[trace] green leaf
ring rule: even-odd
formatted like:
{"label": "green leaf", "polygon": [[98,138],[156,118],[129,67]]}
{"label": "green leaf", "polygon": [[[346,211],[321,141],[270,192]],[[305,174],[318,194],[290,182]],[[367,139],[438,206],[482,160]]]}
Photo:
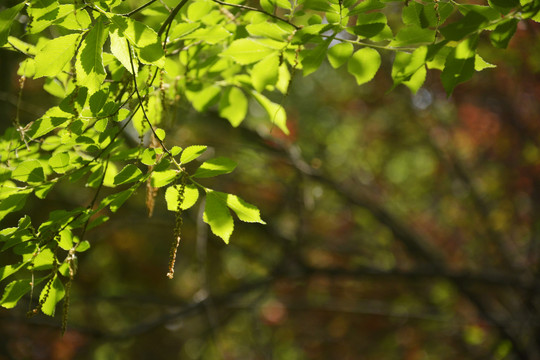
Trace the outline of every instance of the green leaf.
{"label": "green leaf", "polygon": [[200,23],[179,23],[174,27],[170,33],[170,39],[182,38],[182,37],[187,35],[191,33],[201,26]]}
{"label": "green leaf", "polygon": [[99,90],[106,77],[106,73],[103,64],[102,54],[103,48],[107,35],[107,26],[104,25],[101,16],[93,27],[88,33],[82,43],[75,65],[77,76],[77,81],[80,85],[88,88],[89,93],[93,93]]}
{"label": "green leaf", "polygon": [[374,77],[378,70],[380,66],[381,62],[380,54],[376,50],[369,48],[363,48],[354,53],[354,55],[348,60],[348,70],[356,79],[359,86],[369,81]]}
{"label": "green leaf", "polygon": [[24,207],[26,200],[28,196],[33,190],[24,190],[10,195],[0,201],[0,221],[6,216],[10,213],[20,210]]}
{"label": "green leaf", "polygon": [[54,316],[57,303],[61,301],[65,295],[65,291],[64,286],[60,278],[56,274],[49,282],[42,291],[40,295],[40,302],[43,301],[41,309],[43,313],[50,316]]}
{"label": "green leaf", "polygon": [[517,19],[510,19],[503,22],[496,27],[494,31],[491,32],[490,36],[490,40],[493,46],[499,48],[507,48],[509,42],[514,35],[516,31],[519,20]]}
{"label": "green leaf", "polygon": [[417,49],[411,54],[403,52],[397,52],[394,59],[392,70],[392,77],[394,81],[394,87],[399,84],[410,79],[412,75],[416,73],[426,62],[426,58],[428,53],[428,47],[422,46]]}
{"label": "green leaf", "polygon": [[230,194],[226,194],[226,202],[228,207],[233,210],[241,221],[249,223],[257,223],[266,224],[260,217],[260,213],[259,209],[255,206],[247,202],[235,195]]}
{"label": "green leaf", "polygon": [[251,39],[239,39],[232,42],[228,48],[219,55],[229,57],[239,64],[244,65],[250,64],[258,61],[264,58],[269,55],[277,52],[277,50],[259,41]]}
{"label": "green leaf", "polygon": [[[119,30],[116,28],[109,32],[110,46],[111,53],[113,54],[124,67],[126,69],[131,73],[133,73],[130,60],[129,49],[128,44],[125,37],[124,37],[119,34]],[[136,76],[138,72],[138,68],[134,63],[135,74]]]}
{"label": "green leaf", "polygon": [[294,29],[288,25],[284,26],[281,26],[276,23],[266,22],[262,22],[260,23],[247,25],[246,28],[249,34],[255,37],[270,38],[278,41],[282,41],[288,38]]}
{"label": "green leaf", "polygon": [[475,70],[477,71],[481,71],[488,68],[495,68],[496,66],[496,65],[486,62],[480,55],[476,54],[475,57]]}
{"label": "green leaf", "polygon": [[421,87],[424,83],[426,78],[427,72],[426,67],[422,66],[408,79],[410,80],[403,81],[403,84],[409,88],[413,94],[416,94],[417,92]]}
{"label": "green leaf", "polygon": [[285,110],[282,106],[271,101],[263,95],[252,90],[251,94],[256,100],[265,110],[269,116],[271,123],[276,125],[281,131],[287,135],[290,133],[287,127],[286,114]]}
{"label": "green leaf", "polygon": [[142,176],[143,175],[140,169],[136,166],[132,164],[127,164],[114,178],[113,184],[116,185],[133,182],[139,180]]}
{"label": "green leaf", "polygon": [[69,152],[61,152],[54,154],[48,161],[49,166],[57,173],[59,174],[63,174],[71,168],[72,166],[70,162],[70,157]]}
{"label": "green leaf", "polygon": [[152,172],[151,177],[151,186],[159,188],[165,186],[172,182],[176,177],[178,173],[176,170],[166,170],[164,171],[156,171]]}
{"label": "green leaf", "polygon": [[377,34],[378,35],[383,32],[387,32],[387,19],[385,15],[376,11],[371,13],[362,13],[358,15],[357,20],[357,25],[349,29],[355,34],[363,38],[372,38],[377,37],[373,40],[378,40]]}
{"label": "green leaf", "polygon": [[27,293],[32,289],[32,279],[22,279],[11,282],[6,286],[3,295],[0,301],[0,305],[5,308],[9,309],[15,307],[18,301]]}
{"label": "green leaf", "polygon": [[0,11],[0,47],[7,43],[8,38],[11,26],[17,15],[21,11],[25,5],[23,1],[22,3],[16,5],[10,8]]}
{"label": "green leaf", "polygon": [[488,0],[489,5],[500,12],[504,15],[505,15],[510,12],[513,8],[517,7],[521,4],[519,0]]}
{"label": "green leaf", "polygon": [[80,34],[71,34],[69,35],[61,36],[48,41],[38,49],[35,59],[35,78],[46,76],[53,77],[60,73],[73,57],[80,38]]}
{"label": "green leaf", "polygon": [[23,182],[32,183],[40,183],[45,180],[44,169],[39,160],[28,160],[19,164],[16,169],[12,173],[12,179]]}
{"label": "green leaf", "polygon": [[55,258],[55,256],[51,249],[46,248],[46,249],[41,250],[36,256],[33,261],[34,269],[37,270],[45,270],[50,269],[53,267],[53,263]]}
{"label": "green leaf", "polygon": [[156,32],[146,25],[131,18],[119,16],[114,16],[110,17],[111,22],[114,24],[113,29],[118,29],[119,36],[125,37],[134,47],[141,62],[148,64],[153,64],[162,68],[164,65],[164,52],[159,38]]}
{"label": "green leaf", "polygon": [[218,85],[212,85],[201,89],[198,89],[194,87],[188,88],[186,91],[186,96],[193,106],[197,111],[202,112],[212,105],[218,100],[221,89]]}
{"label": "green leaf", "polygon": [[265,58],[253,66],[251,73],[252,85],[258,92],[262,92],[267,86],[271,85],[275,85],[278,79],[279,59],[278,54],[274,54]]}
{"label": "green leaf", "polygon": [[155,149],[153,148],[149,148],[145,149],[141,157],[141,163],[145,164],[146,165],[151,166],[155,165],[157,159],[157,155]]}
{"label": "green leaf", "polygon": [[[181,210],[186,210],[190,208],[197,202],[199,195],[199,191],[197,187],[190,184],[185,186],[184,191],[184,199],[181,205]],[[167,210],[176,212],[178,209],[178,190],[176,186],[171,186],[167,188],[165,194],[165,198],[167,205]]]}
{"label": "green leaf", "polygon": [[78,244],[76,251],[79,252],[84,252],[88,250],[91,246],[89,242],[90,241],[84,240]]}
{"label": "green leaf", "polygon": [[235,169],[237,165],[234,161],[228,158],[222,157],[216,157],[218,158],[211,159],[205,162],[198,168],[193,176],[199,178],[204,178],[213,177],[218,175],[231,173]]}
{"label": "green leaf", "polygon": [[475,11],[469,11],[462,19],[456,22],[450,24],[440,29],[440,33],[448,40],[454,41],[458,41],[475,32],[482,28],[482,26],[488,22],[488,19],[484,16]]}
{"label": "green leaf", "polygon": [[235,87],[228,87],[222,94],[220,99],[219,106],[219,115],[229,121],[233,127],[239,126],[246,116],[248,109],[248,102],[247,98],[241,90]]}
{"label": "green leaf", "polygon": [[29,261],[29,260],[19,263],[11,265],[7,265],[2,267],[0,267],[0,281],[1,281],[12,275],[24,267]]}
{"label": "green leaf", "polygon": [[188,163],[196,159],[206,151],[207,147],[208,146],[200,145],[194,145],[188,147],[184,149],[180,158],[180,161],[183,165]]}
{"label": "green leaf", "polygon": [[327,53],[328,59],[330,63],[333,68],[338,68],[342,66],[352,55],[354,50],[354,46],[350,43],[345,42],[343,43],[339,43],[330,48]]}
{"label": "green leaf", "polygon": [[302,63],[303,75],[306,76],[318,70],[322,62],[326,56],[327,51],[330,44],[333,38],[329,38],[319,45],[313,49],[305,50],[301,53],[303,54]]}
{"label": "green leaf", "polygon": [[358,4],[349,12],[349,16],[351,16],[366,12],[367,11],[381,9],[385,7],[385,5],[379,0],[364,0]]}
{"label": "green leaf", "polygon": [[213,233],[223,239],[225,243],[228,243],[231,235],[234,229],[234,222],[225,201],[220,194],[210,190],[208,190],[206,196],[205,207],[203,215],[203,219],[210,227]]}
{"label": "green leaf", "polygon": [[477,36],[474,38],[469,38],[461,42],[448,56],[446,60],[444,69],[441,75],[442,82],[448,96],[452,93],[454,88],[459,84],[470,79],[475,71],[475,61],[476,47],[478,40]]}
{"label": "green leaf", "polygon": [[431,43],[435,40],[435,36],[436,32],[434,30],[421,28],[415,25],[410,25],[404,27],[399,31],[395,37],[395,39],[390,42],[389,46],[400,47],[418,44]]}
{"label": "green leaf", "polygon": [[228,37],[232,36],[232,33],[227,30],[226,28],[221,25],[216,25],[211,27],[198,29],[191,33],[183,36],[183,39],[192,39],[204,42],[208,44],[213,45],[221,42]]}
{"label": "green leaf", "polygon": [[73,235],[70,229],[66,228],[60,232],[60,239],[58,243],[60,248],[65,249],[63,250],[69,251],[73,246]]}

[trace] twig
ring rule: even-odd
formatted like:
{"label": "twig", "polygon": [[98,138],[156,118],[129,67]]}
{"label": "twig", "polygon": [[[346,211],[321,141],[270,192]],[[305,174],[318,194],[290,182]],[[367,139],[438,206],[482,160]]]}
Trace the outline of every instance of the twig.
{"label": "twig", "polygon": [[138,12],[149,6],[158,0],[150,0],[150,1],[131,11],[127,13],[123,14],[118,14],[121,16],[129,17]]}

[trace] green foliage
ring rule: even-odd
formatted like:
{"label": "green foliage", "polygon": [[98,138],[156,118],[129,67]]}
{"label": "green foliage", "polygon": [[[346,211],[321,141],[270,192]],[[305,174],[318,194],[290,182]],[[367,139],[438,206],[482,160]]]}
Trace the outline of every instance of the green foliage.
{"label": "green foliage", "polygon": [[[52,187],[61,182],[78,184],[95,190],[92,202],[76,209],[52,211],[42,224],[34,223],[25,215],[16,226],[0,231],[0,250],[13,252],[20,261],[0,267],[1,280],[18,277],[6,285],[0,304],[9,309],[44,280],[37,310],[53,316],[57,305],[66,295],[67,284],[75,275],[77,254],[89,249],[90,243],[84,239],[86,231],[105,222],[107,212],[114,213],[144,184],[154,188],[165,188],[167,207],[170,211],[188,210],[205,194],[204,219],[214,233],[228,243],[234,229],[233,211],[239,221],[264,224],[257,208],[236,196],[211,189],[198,181],[233,172],[237,162],[223,157],[208,159],[195,168],[193,164],[207,149],[206,145],[187,146],[184,150],[165,142],[166,130],[158,128],[170,106],[180,98],[201,113],[214,108],[236,128],[249,116],[250,104],[259,104],[268,116],[269,127],[277,126],[285,135],[289,133],[285,109],[276,100],[287,94],[295,72],[301,70],[305,76],[317,71],[327,58],[334,69],[344,65],[360,86],[369,82],[384,68],[380,53],[395,52],[391,73],[394,86],[404,84],[416,93],[425,81],[427,68],[441,70],[441,81],[449,97],[459,84],[471,78],[475,72],[491,66],[477,54],[482,33],[488,32],[492,46],[506,48],[520,21],[526,19],[538,20],[539,1],[489,1],[487,5],[471,5],[445,1],[403,2],[401,21],[387,13],[388,1],[379,1],[261,0],[258,7],[243,6],[241,1],[226,5],[210,0],[177,1],[172,12],[165,11],[162,3],[151,1],[146,9],[133,11],[121,1],[111,0],[66,4],[53,0],[29,0],[0,11],[0,45],[6,50],[19,52],[25,57],[18,72],[24,78],[45,78],[45,90],[58,98],[58,104],[30,124],[20,124],[17,118],[0,139],[0,220],[15,220],[30,196],[45,200]],[[171,184],[181,178],[186,181],[182,202],[178,204],[179,190]],[[136,145],[126,140],[127,127],[135,129],[140,137]],[[25,18],[29,19],[25,32],[12,30]],[[105,186],[113,192],[104,198],[100,195]],[[150,137],[152,146],[146,146],[145,137]]]}

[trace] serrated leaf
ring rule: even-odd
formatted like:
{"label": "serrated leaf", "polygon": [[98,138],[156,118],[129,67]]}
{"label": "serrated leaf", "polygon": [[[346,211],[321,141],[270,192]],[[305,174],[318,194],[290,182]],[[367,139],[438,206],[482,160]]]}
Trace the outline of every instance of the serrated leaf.
{"label": "serrated leaf", "polygon": [[106,73],[103,64],[102,54],[103,48],[107,35],[107,28],[100,17],[93,27],[88,33],[82,42],[81,48],[76,58],[76,64],[77,80],[80,85],[88,88],[89,93],[93,93],[99,90],[106,77]]}
{"label": "serrated leaf", "polygon": [[303,57],[302,62],[303,75],[307,76],[317,70],[326,56],[327,51],[330,44],[332,40],[331,37],[323,42],[313,49],[302,51]]}
{"label": "serrated leaf", "polygon": [[170,39],[182,38],[182,37],[187,35],[191,33],[201,26],[201,24],[197,22],[193,23],[180,23],[175,26],[170,33]]}
{"label": "serrated leaf", "polygon": [[65,249],[63,250],[69,251],[73,246],[73,235],[70,229],[66,228],[60,232],[60,239],[58,243],[60,248]]}
{"label": "serrated leaf", "polygon": [[482,26],[488,22],[488,19],[484,16],[475,11],[469,11],[461,20],[452,23],[440,29],[440,33],[448,40],[453,41],[458,41],[475,32],[479,30]]}
{"label": "serrated leaf", "polygon": [[[193,185],[189,184],[184,187],[184,199],[181,205],[181,210],[186,210],[190,208],[197,202],[199,195],[199,191],[197,187]],[[176,212],[178,209],[178,191],[176,186],[170,186],[165,193],[165,198],[167,205],[167,210]]]}
{"label": "serrated leaf", "polygon": [[145,149],[141,157],[141,163],[142,163],[149,166],[155,165],[157,158],[156,152],[154,148],[149,148]]}
{"label": "serrated leaf", "polygon": [[55,257],[55,256],[51,249],[46,248],[46,249],[41,250],[36,256],[33,261],[33,265],[35,270],[43,270],[52,268]]}
{"label": "serrated leaf", "polygon": [[262,92],[268,85],[275,85],[278,79],[279,59],[277,53],[272,55],[268,56],[253,66],[251,73],[252,85],[258,92]]}
{"label": "serrated leaf", "polygon": [[88,240],[82,240],[78,245],[76,249],[77,252],[84,252],[88,250],[91,246]]}
{"label": "serrated leaf", "polygon": [[381,62],[380,54],[376,50],[369,48],[362,48],[353,54],[353,56],[349,59],[348,64],[348,70],[356,79],[359,86],[373,79],[378,70],[380,66]]}
{"label": "serrated leaf", "polygon": [[[44,301],[42,304],[41,311],[45,314],[50,316],[54,316],[57,303],[61,301],[65,295],[65,291],[64,286],[60,278],[56,275],[49,282],[42,291],[40,295],[40,302]],[[50,282],[50,288],[48,287]]]}
{"label": "serrated leaf", "polygon": [[491,42],[494,47],[506,49],[511,39],[514,35],[516,31],[519,20],[517,19],[510,19],[503,22],[496,27],[494,31],[491,32],[490,37]]}
{"label": "serrated leaf", "polygon": [[282,131],[287,135],[290,133],[287,127],[287,119],[285,110],[282,106],[271,101],[263,95],[252,90],[252,95],[256,100],[265,110],[269,116],[270,122],[278,127]]}
{"label": "serrated leaf", "polygon": [[60,174],[63,174],[71,168],[70,160],[70,156],[68,152],[60,152],[55,154],[48,160],[49,167],[50,166],[56,173]]}
{"label": "serrated leaf", "polygon": [[13,170],[11,177],[15,180],[23,182],[32,183],[39,183],[45,181],[44,169],[39,160],[28,160],[19,164],[15,170]]}
{"label": "serrated leaf", "polygon": [[[128,44],[125,37],[124,37],[119,34],[119,30],[116,28],[109,32],[110,46],[111,52],[115,57],[124,67],[127,70],[131,73],[133,73],[133,70],[131,66]],[[138,72],[138,67],[134,63],[135,76]]]}
{"label": "serrated leaf", "polygon": [[226,194],[226,202],[228,207],[233,210],[241,221],[249,223],[257,223],[266,224],[260,217],[260,210],[255,206],[247,202],[235,195],[231,194]]}
{"label": "serrated leaf", "polygon": [[207,147],[208,146],[200,145],[194,145],[188,147],[184,149],[181,155],[180,160],[181,164],[186,164],[196,159],[206,151]]}
{"label": "serrated leaf", "polygon": [[333,68],[338,68],[342,66],[351,56],[354,50],[354,46],[350,43],[345,42],[343,43],[339,43],[333,46],[328,50],[327,54],[329,62]]}
{"label": "serrated leaf", "polygon": [[151,186],[159,188],[165,186],[172,182],[176,177],[178,173],[176,170],[166,170],[162,171],[154,171],[151,175]]}
{"label": "serrated leaf", "polygon": [[496,65],[486,62],[480,55],[476,54],[475,57],[475,70],[477,71],[481,71],[488,68],[495,68],[496,66]]}
{"label": "serrated leaf", "polygon": [[132,164],[127,164],[114,178],[113,184],[116,185],[133,182],[139,180],[142,176],[143,175],[141,170],[136,166]]}
{"label": "serrated leaf", "polygon": [[399,31],[395,37],[395,39],[390,42],[389,46],[397,47],[410,46],[408,45],[431,43],[435,40],[435,36],[436,32],[430,29],[424,29],[418,26],[414,25],[409,25],[404,27]]}
{"label": "serrated leaf", "polygon": [[230,122],[233,127],[239,126],[241,122],[245,119],[248,109],[248,102],[247,98],[241,90],[235,87],[228,87],[222,94],[220,99],[219,106],[219,113],[221,117],[226,118]]}
{"label": "serrated leaf", "polygon": [[424,83],[426,78],[427,72],[426,67],[422,66],[407,80],[403,81],[402,83],[410,89],[413,94],[416,94],[417,92],[421,87]]}
{"label": "serrated leaf", "polygon": [[129,42],[133,45],[141,62],[148,64],[153,64],[159,67],[164,67],[164,52],[159,38],[156,32],[146,25],[131,18],[114,15],[110,19],[114,25],[113,29],[117,29],[120,36],[127,38]]}
{"label": "serrated leaf", "polygon": [[193,177],[202,178],[214,177],[214,176],[231,173],[236,168],[237,164],[236,162],[228,158],[222,157],[218,157],[204,162],[196,171]]}
{"label": "serrated leaf", "polygon": [[0,47],[7,43],[8,38],[11,27],[18,13],[22,10],[26,3],[22,2],[21,3],[13,6],[13,7],[0,11]]}
{"label": "serrated leaf", "polygon": [[6,216],[10,213],[22,209],[25,204],[26,200],[28,196],[33,190],[24,190],[10,195],[0,201],[0,221]]}
{"label": "serrated leaf", "polygon": [[399,84],[410,79],[412,75],[416,73],[426,62],[426,58],[428,54],[428,47],[422,46],[417,49],[411,54],[403,52],[397,52],[394,60],[391,74],[394,82],[394,87]]}
{"label": "serrated leaf", "polygon": [[264,58],[269,55],[277,52],[275,49],[261,42],[251,39],[239,39],[232,42],[228,48],[219,55],[224,56],[232,58],[236,62],[242,65],[250,64],[258,61]]}
{"label": "serrated leaf", "polygon": [[468,38],[460,43],[455,49],[453,49],[446,59],[444,70],[442,71],[441,80],[448,96],[452,93],[454,88],[459,84],[470,79],[475,71],[475,61],[476,47],[478,38]]}
{"label": "serrated leaf", "polygon": [[3,295],[0,301],[0,305],[5,308],[9,309],[15,307],[20,298],[30,291],[32,287],[31,282],[32,284],[32,279],[23,279],[19,280],[16,280],[10,283],[5,287]]}
{"label": "serrated leaf", "polygon": [[0,267],[0,281],[1,281],[12,275],[24,267],[29,261],[28,259],[28,261],[24,261],[20,263],[9,265],[5,265],[7,266]]}
{"label": "serrated leaf", "polygon": [[186,96],[193,106],[197,111],[202,112],[215,103],[218,99],[221,89],[218,85],[212,85],[206,87],[202,89],[196,89],[193,87],[186,89]]}
{"label": "serrated leaf", "polygon": [[209,190],[206,195],[205,207],[203,215],[203,221],[209,225],[213,233],[223,239],[225,243],[228,243],[231,235],[234,229],[234,222],[225,201],[220,197],[219,193]]}
{"label": "serrated leaf", "polygon": [[79,42],[80,36],[79,34],[71,34],[69,35],[61,36],[48,41],[38,49],[35,58],[35,78],[46,76],[53,77],[60,73],[66,65],[73,57]]}
{"label": "serrated leaf", "polygon": [[290,36],[294,28],[287,25],[287,27],[278,25],[279,24],[268,22],[263,22],[259,23],[246,25],[246,29],[251,36],[257,37],[270,38],[278,41],[282,41]]}

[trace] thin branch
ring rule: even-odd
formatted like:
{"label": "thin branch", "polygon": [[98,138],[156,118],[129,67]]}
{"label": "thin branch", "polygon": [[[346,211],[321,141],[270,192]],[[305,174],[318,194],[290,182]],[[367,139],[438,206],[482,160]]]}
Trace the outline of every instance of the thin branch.
{"label": "thin branch", "polygon": [[[146,112],[143,105],[143,100],[141,96],[138,88],[136,76],[133,75],[133,82],[134,86],[139,102],[139,104],[143,112],[144,117],[150,128],[153,134],[160,144],[163,150],[173,159],[174,159],[173,155],[170,152],[166,147],[163,142],[157,134],[153,126],[150,121]],[[128,46],[130,61],[131,68],[133,74],[135,74],[135,70],[133,62],[133,58],[131,45],[130,45],[128,40],[125,40]]]}
{"label": "thin branch", "polygon": [[182,8],[189,0],[182,0],[173,10],[169,15],[160,28],[158,32],[158,36],[160,37],[167,28],[172,22],[178,13]]}
{"label": "thin branch", "polygon": [[237,4],[229,3],[219,0],[211,0],[214,2],[224,6],[228,6],[238,8],[240,9],[253,11],[262,13],[277,20],[285,23],[293,27],[297,30],[301,29],[301,27],[294,24],[287,20],[275,15],[268,12],[264,10],[253,7],[240,4]]}
{"label": "thin branch", "polygon": [[127,13],[123,14],[118,14],[121,16],[129,17],[133,15],[156,2],[158,0],[150,0],[150,1],[131,11]]}

